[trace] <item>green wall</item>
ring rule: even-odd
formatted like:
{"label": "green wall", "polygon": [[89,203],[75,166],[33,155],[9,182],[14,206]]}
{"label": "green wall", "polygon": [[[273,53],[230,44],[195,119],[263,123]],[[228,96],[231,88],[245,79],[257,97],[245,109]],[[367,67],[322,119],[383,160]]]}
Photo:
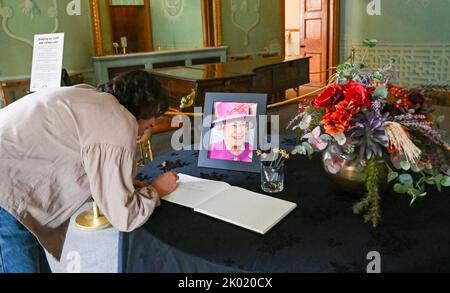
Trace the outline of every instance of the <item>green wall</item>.
{"label": "green wall", "polygon": [[[68,16],[66,12],[66,7],[70,0],[57,0],[59,28],[56,32],[65,32],[64,62],[63,66],[70,71],[75,72],[84,72],[88,81],[92,78],[92,66],[91,57],[93,53],[93,43],[91,35],[90,14],[89,9],[88,0],[81,0],[81,16]],[[53,0],[34,0],[39,8],[41,14],[27,15],[23,13],[22,0],[0,0],[2,8],[9,7],[13,9],[13,17],[9,19],[8,24],[10,31],[14,34],[32,41],[34,34],[50,33],[54,27],[54,19],[50,18],[47,13],[48,9],[53,6]],[[0,24],[0,80],[29,78],[31,72],[32,52],[32,47],[28,44],[15,40],[8,36]]]}
{"label": "green wall", "polygon": [[202,18],[201,5],[201,0],[181,0],[181,6],[172,8],[165,6],[162,0],[150,0],[152,22],[153,42],[154,50],[170,50],[192,48],[203,48]]}
{"label": "green wall", "polygon": [[[341,55],[342,59],[349,54],[352,47],[356,48],[359,56],[363,56],[362,39],[366,38],[379,39],[379,45],[368,53],[365,61],[374,66],[380,66],[393,56],[397,61],[397,69],[401,74],[398,81],[406,85],[429,83],[450,83],[450,24],[449,20],[450,1],[446,0],[423,1],[419,0],[381,0],[381,16],[369,16],[365,10],[370,0],[341,0]],[[229,47],[229,55],[257,54],[265,52],[276,52],[280,50],[280,8],[277,0],[221,0],[222,12],[223,44]],[[177,15],[177,10],[163,5],[163,0],[151,0],[154,47],[160,50],[202,47],[203,43],[200,0],[184,0],[181,12]],[[81,16],[67,16],[66,7],[70,0],[57,0],[59,27],[58,31],[66,34],[65,43],[64,66],[70,71],[85,72],[88,77],[92,68],[91,58],[93,51],[89,6],[88,0],[81,0]],[[9,19],[8,26],[13,33],[31,41],[33,34],[50,32],[53,28],[54,22],[47,14],[48,9],[52,6],[53,0],[34,0],[41,12],[32,16],[24,14],[22,5],[24,0],[0,0],[1,7],[12,7],[13,17]],[[29,77],[31,68],[32,46],[9,37],[0,25],[0,80]],[[106,9],[106,0],[101,0],[102,28],[106,53],[112,53]],[[251,28],[247,35],[244,31]]]}
{"label": "green wall", "polygon": [[[275,0],[221,0],[222,10],[223,44],[229,46],[229,55],[252,54],[275,52],[280,52],[281,45],[280,26],[280,9],[279,2]],[[246,35],[245,30],[251,28],[256,22],[256,26],[248,32],[248,43],[246,43]],[[232,5],[236,8],[233,21],[233,10]]]}
{"label": "green wall", "polygon": [[381,16],[369,16],[366,10],[369,0],[341,0],[341,60],[349,55],[352,47],[356,47],[359,57],[365,54],[360,42],[366,38],[379,40],[378,46],[367,53],[365,61],[373,66],[380,66],[388,61],[392,56],[396,61],[395,68],[400,75],[396,82],[405,86],[415,86],[429,83],[450,84],[450,23],[449,19],[450,7],[450,0],[433,0],[429,1],[415,0],[381,0]]}
{"label": "green wall", "polygon": [[368,0],[341,0],[342,10],[342,17],[344,24],[342,28],[342,34],[343,38],[362,39],[368,37],[377,39],[381,42],[390,43],[431,43],[450,42],[450,1],[446,0],[433,0],[429,1],[415,0],[381,0],[381,16],[369,16],[366,11]]}
{"label": "green wall", "polygon": [[[223,44],[229,47],[228,55],[254,54],[280,51],[280,8],[277,0],[221,0],[222,16]],[[184,5],[183,12],[177,17],[170,16],[164,7],[162,0],[151,0],[151,9],[154,49],[159,50],[190,48],[199,48],[203,47],[201,4],[201,0],[184,0]],[[248,34],[248,44],[246,41],[246,35],[245,30],[252,27]],[[237,9],[233,19],[232,5],[234,5]]]}

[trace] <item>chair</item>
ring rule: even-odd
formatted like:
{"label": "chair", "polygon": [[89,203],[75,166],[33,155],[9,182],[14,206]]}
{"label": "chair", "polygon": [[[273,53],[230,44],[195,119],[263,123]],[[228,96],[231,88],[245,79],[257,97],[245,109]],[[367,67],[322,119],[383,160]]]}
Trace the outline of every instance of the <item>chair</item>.
{"label": "chair", "polygon": [[6,106],[6,101],[4,97],[3,86],[2,88],[2,83],[0,83],[0,109]]}
{"label": "chair", "polygon": [[14,81],[1,82],[2,98],[4,106],[6,106],[10,104],[28,94],[29,94],[29,89],[30,81],[28,80],[18,80]]}
{"label": "chair", "polygon": [[72,81],[66,69],[62,69],[61,84],[61,86],[68,87],[68,86],[72,86]]}
{"label": "chair", "polygon": [[[172,124],[172,119],[173,115],[165,115],[157,119],[155,127],[147,134],[142,137],[138,142],[139,156],[138,167],[143,167],[149,162],[153,161],[154,157],[152,143],[152,139],[154,135],[156,135],[169,132],[174,131],[181,127],[172,127],[171,122]],[[181,111],[178,115],[184,115]]]}
{"label": "chair", "polygon": [[137,167],[140,168],[144,167],[147,163],[153,161],[153,151],[151,142],[152,134],[148,133],[137,142],[139,153],[139,158],[137,161]]}

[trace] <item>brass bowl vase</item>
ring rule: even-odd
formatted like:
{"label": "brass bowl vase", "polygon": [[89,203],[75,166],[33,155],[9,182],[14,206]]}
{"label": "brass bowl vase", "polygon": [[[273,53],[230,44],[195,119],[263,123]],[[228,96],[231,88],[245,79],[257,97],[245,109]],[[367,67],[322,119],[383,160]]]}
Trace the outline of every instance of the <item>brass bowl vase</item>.
{"label": "brass bowl vase", "polygon": [[[334,174],[331,173],[324,167],[326,173],[329,178],[342,190],[352,194],[363,195],[367,193],[366,185],[364,181],[363,172],[364,168],[366,165],[366,160],[359,158],[352,160],[345,160],[344,165],[338,173]],[[389,187],[388,180],[388,168],[384,162],[380,162],[378,165],[378,187],[381,194],[387,191]],[[331,156],[331,153],[328,151],[324,151],[322,157],[323,162]]]}

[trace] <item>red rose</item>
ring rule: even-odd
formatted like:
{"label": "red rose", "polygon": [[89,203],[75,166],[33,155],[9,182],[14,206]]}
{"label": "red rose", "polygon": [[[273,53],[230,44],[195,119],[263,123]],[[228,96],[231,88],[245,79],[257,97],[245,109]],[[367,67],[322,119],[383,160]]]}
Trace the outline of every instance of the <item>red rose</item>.
{"label": "red rose", "polygon": [[338,105],[332,108],[328,109],[322,121],[323,122],[326,133],[330,135],[333,135],[337,133],[343,133],[348,130],[350,126],[350,122],[352,115],[345,110],[342,106]]}
{"label": "red rose", "polygon": [[335,105],[344,98],[343,93],[341,86],[337,85],[331,85],[331,86],[325,89],[315,100],[315,107],[329,107]]}
{"label": "red rose", "polygon": [[352,117],[359,113],[361,110],[361,106],[357,106],[356,104],[348,102],[347,100],[343,100],[345,101],[341,101],[336,107],[340,108],[344,110],[349,113]]}
{"label": "red rose", "polygon": [[367,108],[371,106],[372,100],[371,102],[370,94],[366,87],[361,84],[357,82],[352,81],[347,83],[344,87],[344,92],[345,100],[349,102],[349,104],[352,104],[356,106],[363,106]]}

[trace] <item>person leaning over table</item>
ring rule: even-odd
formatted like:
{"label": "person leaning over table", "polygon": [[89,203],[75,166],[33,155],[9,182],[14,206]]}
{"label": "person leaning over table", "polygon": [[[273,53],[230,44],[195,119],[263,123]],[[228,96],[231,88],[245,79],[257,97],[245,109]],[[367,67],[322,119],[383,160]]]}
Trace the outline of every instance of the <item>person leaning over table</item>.
{"label": "person leaning over table", "polygon": [[121,231],[129,232],[144,224],[159,204],[160,197],[170,194],[176,187],[178,176],[175,172],[166,173],[147,186],[143,182],[133,182],[136,171],[135,155],[137,138],[154,125],[156,118],[167,110],[168,100],[160,85],[147,71],[135,71],[121,75],[96,88],[85,85],[43,91],[28,95],[0,111],[0,272],[50,272],[43,248],[60,261],[70,217],[92,196],[102,212],[114,227]]}

